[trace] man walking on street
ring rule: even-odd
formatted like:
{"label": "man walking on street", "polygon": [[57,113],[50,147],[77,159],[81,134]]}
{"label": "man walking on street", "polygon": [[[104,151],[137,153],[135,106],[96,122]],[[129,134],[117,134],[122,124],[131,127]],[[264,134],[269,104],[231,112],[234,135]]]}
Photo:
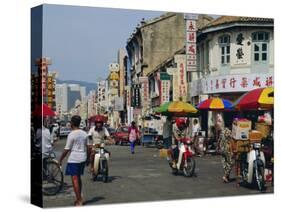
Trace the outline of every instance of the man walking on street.
{"label": "man walking on street", "polygon": [[173,128],[171,118],[170,116],[167,116],[166,120],[163,126],[163,139],[164,147],[165,149],[169,149],[171,147],[172,143]]}
{"label": "man walking on street", "polygon": [[87,133],[80,129],[79,128],[81,120],[81,116],[76,115],[71,118],[71,126],[72,130],[70,134],[68,135],[66,145],[59,161],[59,164],[61,164],[64,158],[70,153],[69,158],[68,156],[68,161],[65,174],[71,176],[73,186],[76,198],[75,206],[79,206],[83,205],[82,194],[82,185],[81,176],[84,172],[84,167],[91,149],[91,145],[88,139]]}

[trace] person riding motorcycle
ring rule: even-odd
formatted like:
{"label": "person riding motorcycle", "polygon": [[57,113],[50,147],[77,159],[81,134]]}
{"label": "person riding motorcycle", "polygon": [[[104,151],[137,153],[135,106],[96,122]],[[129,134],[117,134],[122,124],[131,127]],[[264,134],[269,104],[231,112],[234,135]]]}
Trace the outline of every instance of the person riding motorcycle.
{"label": "person riding motorcycle", "polygon": [[185,119],[181,118],[177,118],[176,121],[173,131],[173,143],[171,147],[171,157],[173,161],[173,163],[172,165],[174,169],[176,166],[176,160],[178,156],[179,152],[178,147],[178,141],[179,141],[184,138],[188,138],[188,131]]}
{"label": "person riding motorcycle", "polygon": [[[112,141],[110,135],[107,129],[103,126],[104,124],[104,117],[100,115],[97,115],[94,120],[95,125],[89,130],[88,134],[89,138],[93,141],[92,151],[90,155],[90,169],[93,173],[94,169],[94,160],[95,158],[96,148],[99,148],[101,144],[105,144],[105,140],[109,140],[110,144]],[[108,152],[110,155],[110,152],[106,150],[104,151]]]}

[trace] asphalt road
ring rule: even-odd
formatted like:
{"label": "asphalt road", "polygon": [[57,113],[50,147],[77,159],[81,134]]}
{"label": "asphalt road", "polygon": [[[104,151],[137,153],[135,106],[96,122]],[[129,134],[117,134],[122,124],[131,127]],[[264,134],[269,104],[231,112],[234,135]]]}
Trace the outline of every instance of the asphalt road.
{"label": "asphalt road", "polygon": [[[106,148],[112,152],[109,170],[109,183],[104,183],[100,180],[93,182],[87,167],[82,178],[83,184],[83,197],[86,205],[110,204],[115,203],[128,203],[149,201],[172,200],[213,197],[226,196],[242,195],[261,194],[256,190],[243,187],[237,187],[235,181],[227,184],[222,182],[222,166],[219,156],[209,155],[202,157],[196,157],[196,173],[194,177],[187,178],[182,175],[174,176],[165,158],[160,158],[158,149],[150,147],[137,146],[134,156],[130,153],[129,146],[117,146],[113,145]],[[73,206],[75,197],[69,176],[65,176],[65,185],[61,192],[54,196],[44,196],[44,207]],[[54,149],[59,158],[65,144],[65,138],[56,143]],[[266,193],[273,193],[273,187],[268,183]],[[65,159],[63,168],[65,171],[65,164],[67,160]]]}

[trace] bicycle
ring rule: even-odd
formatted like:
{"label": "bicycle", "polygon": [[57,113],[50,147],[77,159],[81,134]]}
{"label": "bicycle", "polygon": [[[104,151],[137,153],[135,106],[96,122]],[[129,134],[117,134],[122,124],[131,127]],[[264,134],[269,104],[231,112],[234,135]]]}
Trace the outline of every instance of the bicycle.
{"label": "bicycle", "polygon": [[57,160],[55,160],[56,156],[54,152],[48,152],[42,154],[46,157],[44,158],[43,159],[43,163],[42,182],[42,190],[43,194],[48,195],[55,195],[62,189],[64,181],[64,178],[62,170]]}

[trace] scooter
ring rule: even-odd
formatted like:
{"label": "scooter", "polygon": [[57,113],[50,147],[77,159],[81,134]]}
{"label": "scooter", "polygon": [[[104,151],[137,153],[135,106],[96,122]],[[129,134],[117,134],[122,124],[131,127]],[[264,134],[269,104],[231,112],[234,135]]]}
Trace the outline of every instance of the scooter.
{"label": "scooter", "polygon": [[154,137],[154,141],[155,145],[158,149],[162,149],[164,145],[163,141],[163,137],[162,137],[159,135],[158,135]]}
{"label": "scooter", "polygon": [[240,172],[242,179],[242,183],[245,184],[252,185],[257,188],[261,192],[265,190],[264,170],[265,168],[265,159],[264,154],[261,150],[261,143],[259,142],[255,142],[250,144],[250,150],[249,152],[241,153],[240,168]]}
{"label": "scooter", "polygon": [[176,167],[173,167],[173,162],[171,158],[171,156],[168,160],[168,162],[170,166],[172,169],[173,174],[177,175],[176,174],[180,171],[183,171],[183,173],[185,177],[189,177],[193,176],[195,169],[195,161],[193,157],[194,153],[194,152],[192,149],[192,143],[190,139],[186,138],[182,139],[181,138],[178,142],[178,146],[176,147],[178,151],[178,154],[174,155],[174,157],[177,157],[176,163]]}
{"label": "scooter", "polygon": [[200,132],[197,133],[194,137],[194,141],[193,141],[194,143],[195,151],[197,155],[202,156],[204,155],[206,151],[206,147],[205,138],[202,134],[201,130]]}
{"label": "scooter", "polygon": [[105,149],[105,145],[106,144],[102,143],[99,145],[95,145],[95,155],[93,167],[92,174],[93,180],[96,181],[98,177],[98,175],[101,175],[104,183],[108,182],[109,163],[110,152],[109,154]]}

